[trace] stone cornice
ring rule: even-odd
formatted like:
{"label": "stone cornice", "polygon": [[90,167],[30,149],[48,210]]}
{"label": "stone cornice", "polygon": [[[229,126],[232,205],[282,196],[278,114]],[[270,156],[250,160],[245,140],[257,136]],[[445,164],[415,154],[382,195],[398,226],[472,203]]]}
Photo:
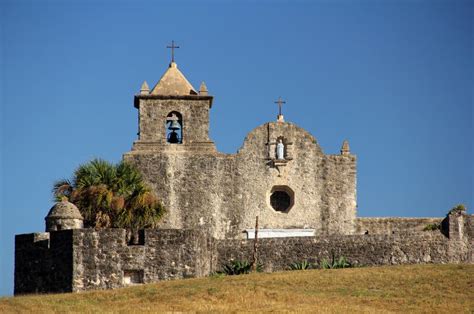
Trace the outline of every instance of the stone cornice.
{"label": "stone cornice", "polygon": [[134,96],[134,107],[138,109],[139,101],[141,99],[157,99],[166,100],[170,99],[183,100],[209,100],[210,104],[209,105],[210,108],[212,108],[213,96],[207,96],[209,95],[204,96],[200,95],[140,95],[140,94]]}

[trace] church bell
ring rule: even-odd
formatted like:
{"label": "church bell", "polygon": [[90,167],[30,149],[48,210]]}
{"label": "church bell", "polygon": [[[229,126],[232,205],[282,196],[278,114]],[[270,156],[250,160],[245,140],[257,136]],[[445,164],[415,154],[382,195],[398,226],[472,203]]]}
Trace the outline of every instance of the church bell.
{"label": "church bell", "polygon": [[171,132],[168,135],[168,142],[174,144],[176,144],[181,143],[181,139],[179,134],[175,131],[177,131],[181,129],[181,125],[180,124],[177,120],[173,119],[170,124],[168,128]]}
{"label": "church bell", "polygon": [[170,125],[168,129],[174,131],[178,130],[180,129],[180,125],[178,121],[174,120],[173,120]]}

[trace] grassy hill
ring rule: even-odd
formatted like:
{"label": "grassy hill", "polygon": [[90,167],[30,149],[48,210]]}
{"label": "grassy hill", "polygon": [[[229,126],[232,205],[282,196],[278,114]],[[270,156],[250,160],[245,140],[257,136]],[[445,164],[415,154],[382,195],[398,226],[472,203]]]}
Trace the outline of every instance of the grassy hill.
{"label": "grassy hill", "polygon": [[268,274],[262,273],[238,276],[218,277],[169,281],[114,290],[67,294],[26,296],[0,299],[0,312],[53,312],[76,311],[84,312],[129,311],[139,312],[146,311],[233,311],[237,310],[250,311],[277,311],[376,312],[448,312],[453,313],[474,312],[474,265],[412,265],[401,266],[324,270],[292,271]]}

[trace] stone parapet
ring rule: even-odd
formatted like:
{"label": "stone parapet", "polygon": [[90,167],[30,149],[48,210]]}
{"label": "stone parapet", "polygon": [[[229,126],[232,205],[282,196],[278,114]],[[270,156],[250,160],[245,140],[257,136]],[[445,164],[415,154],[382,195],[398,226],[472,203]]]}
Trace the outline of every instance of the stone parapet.
{"label": "stone parapet", "polygon": [[356,220],[356,225],[355,234],[392,234],[397,233],[420,232],[429,225],[440,224],[443,218],[419,218],[397,217],[358,217]]}
{"label": "stone parapet", "polygon": [[[116,288],[134,284],[157,282],[163,280],[206,276],[214,272],[222,270],[222,266],[233,260],[251,260],[255,241],[251,239],[217,239],[202,230],[152,229],[144,230],[141,245],[128,245],[126,241],[126,231],[122,229],[77,229],[44,233],[17,235],[15,239],[15,294],[55,292],[66,292]],[[259,239],[258,258],[265,271],[279,271],[288,269],[291,264],[304,261],[315,263],[344,256],[353,265],[365,266],[428,263],[473,263],[472,215],[449,215],[448,222],[459,227],[462,218],[463,228],[451,227],[447,233],[442,230],[385,234],[325,235],[304,237],[270,238]]]}

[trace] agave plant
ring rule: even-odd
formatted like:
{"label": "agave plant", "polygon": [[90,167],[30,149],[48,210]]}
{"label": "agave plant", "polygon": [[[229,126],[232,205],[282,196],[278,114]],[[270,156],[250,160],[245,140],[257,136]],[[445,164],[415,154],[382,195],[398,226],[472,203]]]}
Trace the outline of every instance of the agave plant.
{"label": "agave plant", "polygon": [[[221,274],[230,275],[235,275],[248,274],[251,272],[252,268],[252,263],[249,262],[245,260],[233,260],[228,263],[224,265]],[[262,266],[261,264],[257,264],[257,272],[261,272],[262,270]]]}
{"label": "agave plant", "polygon": [[324,259],[321,261],[320,265],[322,269],[330,269],[345,268],[352,267],[352,265],[348,262],[346,258],[342,256],[337,259],[333,256],[331,261]]}
{"label": "agave plant", "polygon": [[133,236],[140,229],[148,227],[155,227],[165,211],[160,201],[147,185],[138,169],[123,161],[115,165],[100,159],[95,159],[78,167],[71,180],[60,180],[54,184],[53,193],[56,200],[66,198],[77,206],[83,215],[85,227],[103,228],[112,227],[127,228]]}
{"label": "agave plant", "polygon": [[312,266],[312,264],[305,260],[304,261],[291,264],[290,267],[291,270],[306,270],[311,268]]}

